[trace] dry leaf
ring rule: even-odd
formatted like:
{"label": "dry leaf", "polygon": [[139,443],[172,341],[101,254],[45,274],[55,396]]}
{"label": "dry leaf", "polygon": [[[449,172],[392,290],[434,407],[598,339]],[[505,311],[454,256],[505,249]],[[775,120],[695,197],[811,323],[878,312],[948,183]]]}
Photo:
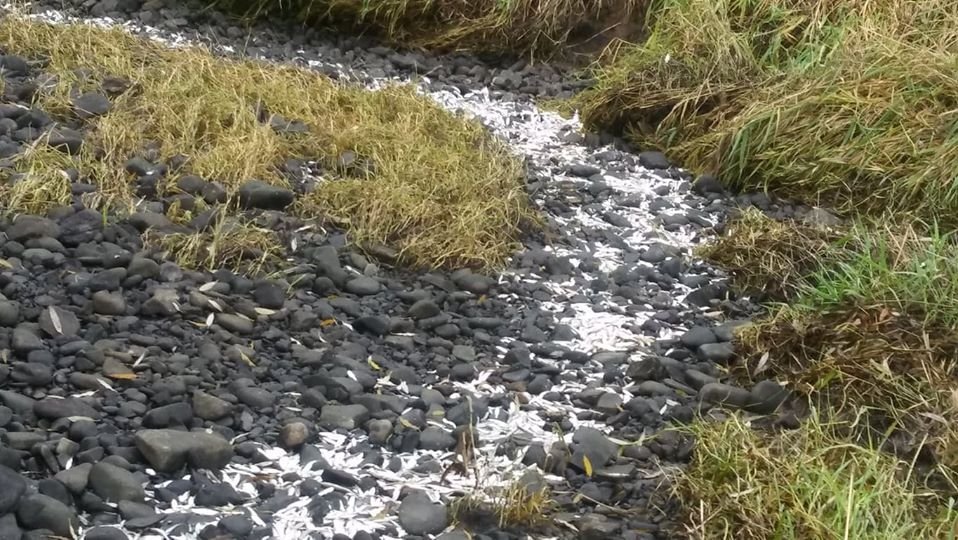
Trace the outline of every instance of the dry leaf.
{"label": "dry leaf", "polygon": [[367,362],[373,370],[379,371],[382,369],[372,358],[372,357],[367,358]]}
{"label": "dry leaf", "polygon": [[587,477],[592,477],[593,471],[593,467],[591,461],[587,456],[583,455],[582,459],[584,471]]}
{"label": "dry leaf", "polygon": [[325,328],[336,324],[336,320],[334,319],[325,319],[320,322],[320,327]]}
{"label": "dry leaf", "polygon": [[57,333],[62,334],[62,324],[56,310],[52,305],[48,309],[52,323]]}
{"label": "dry leaf", "polygon": [[399,420],[400,424],[409,429],[411,429],[415,431],[419,431],[419,428],[414,425],[408,420],[406,418],[400,417]]}
{"label": "dry leaf", "polygon": [[206,292],[213,289],[215,286],[217,282],[207,282],[200,286],[199,289],[202,292]]}
{"label": "dry leaf", "polygon": [[132,380],[136,379],[136,374],[131,372],[127,373],[117,373],[108,375],[108,377],[117,380]]}
{"label": "dry leaf", "polygon": [[764,371],[767,366],[767,363],[770,357],[769,351],[765,351],[762,355],[754,372],[754,375],[757,375]]}
{"label": "dry leaf", "polygon": [[275,310],[270,309],[261,307],[256,307],[255,309],[256,313],[260,315],[269,316],[274,314],[278,312]]}
{"label": "dry leaf", "polygon": [[255,366],[255,364],[250,357],[245,354],[244,352],[240,351],[241,358],[251,367]]}

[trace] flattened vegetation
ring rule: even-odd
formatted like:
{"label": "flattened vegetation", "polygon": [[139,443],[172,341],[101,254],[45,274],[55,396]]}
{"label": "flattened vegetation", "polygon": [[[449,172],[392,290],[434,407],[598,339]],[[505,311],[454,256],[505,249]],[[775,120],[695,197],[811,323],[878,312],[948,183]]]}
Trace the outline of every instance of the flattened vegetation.
{"label": "flattened vegetation", "polygon": [[[81,25],[56,26],[9,17],[0,21],[0,41],[9,53],[47,61],[43,71],[56,77],[56,84],[37,94],[36,105],[64,122],[81,123],[87,135],[80,152],[51,161],[51,151],[26,152],[15,166],[28,177],[12,193],[14,211],[40,212],[66,202],[69,192],[45,180],[68,168],[76,169],[83,180],[98,186],[95,205],[120,213],[130,212],[135,202],[134,179],[124,166],[133,157],[148,156],[153,163],[173,164],[157,186],[161,196],[177,192],[176,182],[189,173],[224,186],[232,210],[240,185],[252,180],[293,188],[283,166],[290,158],[317,163],[321,179],[311,193],[300,197],[295,209],[303,216],[327,219],[346,227],[355,243],[392,246],[411,265],[491,267],[502,263],[516,247],[522,228],[537,221],[522,189],[520,164],[477,123],[453,116],[408,86],[390,86],[374,92],[338,84],[310,70],[221,57],[199,48],[169,48],[122,32]],[[111,109],[100,117],[76,119],[72,99],[83,92],[100,91],[105,85],[114,89]]]}

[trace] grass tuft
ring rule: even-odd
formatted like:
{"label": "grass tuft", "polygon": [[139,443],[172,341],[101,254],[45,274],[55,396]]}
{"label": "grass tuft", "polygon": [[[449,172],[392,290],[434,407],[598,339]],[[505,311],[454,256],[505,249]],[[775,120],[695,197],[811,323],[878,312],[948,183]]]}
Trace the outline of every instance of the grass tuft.
{"label": "grass tuft", "polygon": [[525,482],[520,479],[507,486],[489,493],[467,495],[456,499],[452,506],[454,521],[460,523],[494,523],[497,527],[509,530],[537,530],[547,525],[549,520],[549,514],[555,505],[548,485]]}
{"label": "grass tuft", "polygon": [[148,231],[145,237],[145,245],[165,252],[181,266],[212,271],[221,268],[228,268],[240,270],[247,275],[257,275],[276,266],[281,259],[283,249],[276,234],[272,231],[257,227],[250,223],[233,219],[223,219],[207,232],[189,234],[185,233],[155,234]]}
{"label": "grass tuft", "polygon": [[[76,122],[69,105],[74,94],[99,89],[106,79],[125,81],[128,89],[113,96],[110,113],[88,121],[89,133],[81,151],[69,161],[85,180],[97,185],[100,203],[125,214],[135,205],[134,177],[125,170],[126,161],[138,155],[156,162],[184,161],[186,165],[164,178],[159,187],[161,194],[172,194],[179,174],[195,174],[225,186],[232,202],[240,185],[254,179],[281,186],[290,186],[281,168],[289,158],[316,162],[324,169],[316,190],[297,205],[304,217],[332,218],[346,226],[355,241],[387,245],[399,251],[405,261],[415,266],[494,267],[504,262],[516,247],[522,229],[538,222],[522,189],[520,164],[477,123],[451,115],[410,86],[390,86],[375,92],[339,84],[306,69],[218,57],[201,48],[168,48],[115,29],[109,30],[83,25],[50,25],[9,16],[0,21],[0,41],[7,52],[48,61],[45,70],[57,76],[57,86],[37,97],[38,105],[65,122]],[[50,168],[63,162],[44,149],[26,154],[16,166],[36,182],[55,175]],[[22,210],[39,210],[64,201],[62,182],[33,196],[21,194]],[[342,175],[336,161],[348,152],[370,166],[364,175]],[[293,133],[277,131],[274,124],[302,121],[308,129]]]}
{"label": "grass tuft", "polygon": [[587,40],[611,27],[630,24],[632,15],[644,3],[640,0],[479,0],[472,2],[453,0],[220,0],[217,5],[231,11],[258,17],[275,16],[290,16],[309,24],[331,23],[366,31],[375,30],[396,41],[429,48],[466,48],[490,52],[548,54],[570,42]]}
{"label": "grass tuft", "polygon": [[705,539],[849,539],[894,540],[902,538],[953,539],[958,533],[958,506],[925,485],[910,463],[900,461],[872,445],[850,444],[842,434],[844,426],[832,424],[813,416],[798,429],[779,433],[754,431],[742,417],[734,416],[722,422],[697,422],[688,429],[697,438],[692,461],[675,485],[676,492],[687,502],[689,536]]}
{"label": "grass tuft", "polygon": [[822,261],[837,250],[836,242],[844,236],[842,232],[791,221],[775,221],[756,209],[748,209],[728,223],[726,234],[699,249],[698,254],[730,272],[737,287],[749,293],[761,295],[768,300],[779,301],[795,296],[801,286],[803,278],[821,267]]}
{"label": "grass tuft", "polygon": [[893,0],[886,2],[860,2],[852,0],[662,0],[653,3],[654,25],[647,42],[613,47],[597,69],[597,86],[577,99],[586,124],[627,133],[639,146],[662,149],[691,169],[717,174],[733,188],[774,190],[777,194],[850,212],[909,211],[953,225],[958,214],[958,113],[954,107],[958,99],[958,4],[944,0]]}

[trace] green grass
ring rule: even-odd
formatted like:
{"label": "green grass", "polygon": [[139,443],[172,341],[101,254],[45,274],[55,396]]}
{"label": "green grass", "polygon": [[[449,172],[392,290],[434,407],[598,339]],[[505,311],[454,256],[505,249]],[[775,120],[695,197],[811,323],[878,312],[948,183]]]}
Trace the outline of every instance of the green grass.
{"label": "green grass", "polygon": [[730,225],[728,235],[703,251],[703,255],[731,269],[734,285],[760,288],[771,282],[775,295],[768,316],[741,329],[736,337],[741,362],[731,367],[732,375],[750,382],[774,377],[840,417],[863,416],[862,425],[906,440],[895,449],[905,454],[922,453],[924,459],[958,471],[958,431],[948,419],[958,412],[958,248],[954,234],[939,233],[934,226],[917,227],[890,218],[882,223],[859,221],[840,230],[823,230],[799,223],[774,221],[756,212],[749,212]]}
{"label": "green grass", "polygon": [[689,429],[696,439],[692,462],[674,486],[687,505],[689,536],[702,539],[859,540],[898,540],[903,538],[954,539],[958,534],[958,506],[924,485],[922,475],[908,461],[901,461],[878,449],[878,444],[851,444],[842,434],[843,426],[833,425],[813,416],[800,429],[782,433],[770,433],[753,430],[742,417],[734,416],[723,421],[694,423]]}
{"label": "green grass", "polygon": [[290,16],[308,24],[330,24],[367,32],[372,30],[403,44],[433,48],[463,48],[489,52],[548,54],[572,42],[585,40],[616,25],[630,23],[632,14],[640,4],[640,0],[479,0],[472,2],[456,0],[219,0],[216,5],[232,12],[258,17]]}
{"label": "green grass", "polygon": [[944,233],[934,227],[925,233],[903,224],[878,228],[858,224],[848,235],[847,239],[835,250],[845,254],[807,277],[808,284],[797,299],[798,304],[807,310],[829,310],[850,302],[862,305],[882,305],[919,317],[924,323],[941,325],[953,330],[958,329],[958,240],[954,232]]}
{"label": "green grass", "polygon": [[[315,160],[324,167],[324,179],[310,196],[300,198],[295,209],[304,217],[331,221],[347,228],[352,240],[359,245],[386,245],[399,251],[402,261],[414,266],[494,268],[512,254],[523,230],[539,222],[522,189],[521,166],[479,123],[454,116],[408,86],[390,86],[375,92],[339,84],[306,69],[218,57],[199,48],[169,49],[122,32],[79,25],[52,26],[9,16],[0,21],[0,43],[8,53],[49,60],[46,71],[59,77],[57,87],[38,96],[38,105],[65,121],[71,121],[70,92],[95,90],[105,77],[121,77],[129,80],[131,88],[115,97],[110,113],[88,121],[89,134],[79,155],[65,156],[40,145],[17,160],[16,167],[26,180],[0,190],[11,202],[8,210],[39,213],[70,200],[62,170],[75,167],[84,179],[98,186],[95,206],[124,215],[134,205],[134,179],[123,167],[130,157],[152,153],[163,163],[176,156],[186,157],[186,166],[160,183],[161,195],[174,194],[177,176],[190,173],[223,184],[230,195],[229,212],[235,211],[235,193],[244,182],[255,179],[278,185],[289,184],[279,168],[289,158]],[[334,165],[344,152],[352,152],[372,165],[372,170],[360,176],[341,174]],[[264,120],[273,115],[304,122],[309,130],[298,134],[279,134]],[[198,256],[194,246],[180,251],[193,254],[190,259],[216,265],[219,259]],[[260,237],[249,244],[262,245]]]}
{"label": "green grass", "polygon": [[612,48],[597,67],[597,86],[577,99],[584,121],[590,126],[625,132],[640,146],[661,149],[694,171],[717,173],[728,186],[744,189],[760,189],[853,213],[911,212],[948,225],[958,224],[958,108],[958,5],[944,0],[890,0],[886,2],[861,2],[849,0],[661,0],[651,5],[653,28],[645,43]]}

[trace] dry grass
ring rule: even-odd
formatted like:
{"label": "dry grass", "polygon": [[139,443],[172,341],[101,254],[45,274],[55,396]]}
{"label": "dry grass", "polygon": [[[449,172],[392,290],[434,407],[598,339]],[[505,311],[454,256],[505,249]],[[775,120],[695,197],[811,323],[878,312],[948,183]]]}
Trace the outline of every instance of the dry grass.
{"label": "dry grass", "polygon": [[[111,112],[90,122],[90,133],[80,153],[70,158],[71,165],[98,187],[102,204],[122,213],[133,205],[133,177],[124,170],[124,163],[133,156],[154,154],[163,163],[178,155],[188,159],[179,174],[192,173],[224,185],[232,196],[245,181],[256,179],[281,186],[288,183],[279,168],[289,157],[315,160],[325,168],[326,180],[297,206],[307,217],[331,218],[346,224],[355,242],[385,244],[398,249],[406,261],[413,265],[490,267],[501,263],[514,250],[522,228],[537,220],[521,188],[519,163],[477,123],[454,117],[407,86],[393,86],[374,92],[341,85],[308,70],[218,57],[199,49],[169,49],[116,30],[105,30],[83,25],[54,26],[8,17],[0,22],[0,41],[9,53],[49,59],[47,70],[59,76],[59,85],[39,98],[39,105],[69,121],[71,93],[98,88],[106,76],[127,79],[131,88],[114,97]],[[336,158],[348,151],[374,164],[373,174],[359,178],[342,176],[335,169]],[[37,151],[22,158],[17,167],[35,178],[51,177],[50,152]],[[306,133],[283,134],[269,126],[273,115],[306,123]],[[24,202],[24,209],[39,211],[62,201],[62,192],[52,192],[37,200]],[[167,193],[178,177],[170,174],[159,188]]]}
{"label": "dry grass", "polygon": [[275,233],[246,222],[233,219],[226,219],[221,221],[209,231],[190,234],[181,233],[165,234],[145,233],[145,243],[163,251],[181,266],[189,268],[197,268],[211,271],[221,268],[227,268],[238,270],[247,275],[256,275],[261,274],[278,266],[283,254],[283,249]]}
{"label": "dry grass", "polygon": [[700,248],[698,254],[730,272],[737,287],[749,293],[758,294],[769,300],[780,301],[794,296],[798,291],[805,277],[821,268],[823,261],[837,249],[836,243],[842,236],[841,232],[790,221],[784,222],[771,219],[756,209],[749,209],[728,224],[726,233],[713,242]]}
{"label": "dry grass", "polygon": [[412,45],[434,48],[465,48],[483,51],[514,53],[520,52],[549,53],[573,41],[586,39],[613,26],[630,22],[633,14],[645,3],[641,0],[480,0],[472,2],[456,0],[221,0],[216,4],[231,11],[257,16],[290,15],[309,24],[326,23],[342,25],[361,31],[376,30],[397,41]]}
{"label": "dry grass", "polygon": [[697,439],[692,462],[676,483],[677,494],[687,502],[686,524],[691,538],[733,540],[799,539],[844,540],[954,539],[958,534],[958,507],[935,490],[924,485],[922,476],[910,463],[901,461],[869,445],[850,444],[842,434],[844,428],[812,416],[797,430],[780,433],[767,433],[754,430],[739,416],[719,422],[699,422],[689,428]]}
{"label": "dry grass", "polygon": [[0,186],[0,196],[4,201],[4,206],[9,209],[32,214],[43,214],[52,208],[68,205],[71,201],[71,182],[64,170],[73,166],[73,161],[71,157],[60,151],[47,146],[41,139],[37,144],[28,147],[25,152],[16,156],[14,165],[16,172],[6,172]]}
{"label": "dry grass", "polygon": [[931,326],[884,306],[845,308],[823,313],[790,308],[782,309],[769,319],[743,329],[738,338],[743,361],[734,371],[740,378],[756,380],[771,378],[786,381],[791,389],[829,408],[838,418],[860,416],[860,426],[889,438],[886,448],[903,458],[920,459],[923,464],[937,464],[952,471],[958,471],[958,430],[951,420],[958,411],[958,335],[951,329]]}
{"label": "dry grass", "polygon": [[958,99],[958,4],[944,0],[893,0],[885,2],[860,2],[852,0],[662,0],[653,4],[655,27],[646,43],[612,48],[598,69],[598,85],[577,100],[589,125],[628,132],[639,145],[663,149],[691,169],[717,173],[729,185],[743,189],[768,188],[776,193],[847,211],[915,211],[954,223],[958,201],[958,139],[956,103]]}
{"label": "dry grass", "polygon": [[529,486],[518,480],[508,486],[489,493],[466,495],[455,500],[452,506],[454,522],[470,524],[494,524],[498,527],[508,530],[537,530],[549,524],[549,514],[554,508],[554,503],[548,486]]}
{"label": "dry grass", "polygon": [[704,250],[706,255],[732,269],[733,282],[741,287],[768,287],[777,302],[768,317],[738,330],[736,339],[740,362],[731,367],[731,376],[747,384],[767,379],[780,381],[822,413],[805,419],[797,432],[771,434],[751,432],[740,420],[696,425],[699,447],[691,469],[678,481],[689,512],[688,523],[701,538],[899,538],[908,535],[924,538],[956,538],[954,501],[958,496],[958,430],[952,420],[958,412],[958,244],[954,235],[939,232],[933,225],[905,223],[890,217],[880,222],[858,221],[839,231],[812,228],[799,223],[773,221],[755,212],[748,212],[729,226],[729,236]]}

